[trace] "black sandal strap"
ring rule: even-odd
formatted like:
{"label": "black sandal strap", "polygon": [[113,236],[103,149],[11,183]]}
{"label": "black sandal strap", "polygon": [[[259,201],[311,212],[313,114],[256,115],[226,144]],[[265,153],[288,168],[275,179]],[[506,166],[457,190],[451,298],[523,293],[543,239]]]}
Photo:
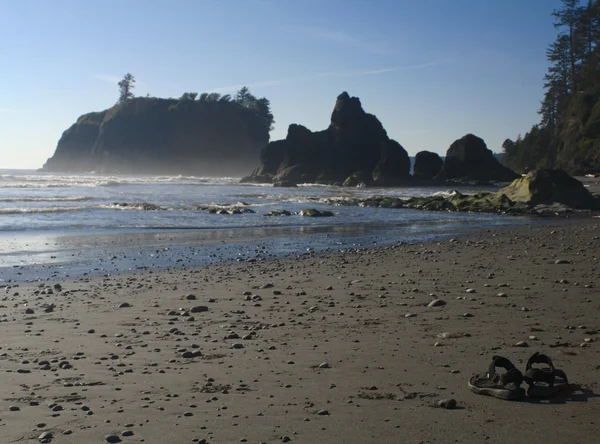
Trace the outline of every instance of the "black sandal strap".
{"label": "black sandal strap", "polygon": [[526,372],[533,368],[533,364],[547,364],[554,373],[554,369],[555,370],[554,366],[550,357],[544,354],[540,354],[539,352],[535,352],[529,359],[526,365]]}
{"label": "black sandal strap", "polygon": [[508,372],[516,368],[512,362],[506,358],[497,355],[492,357],[492,361],[489,368],[489,374],[492,376],[496,374],[496,367],[504,368]]}

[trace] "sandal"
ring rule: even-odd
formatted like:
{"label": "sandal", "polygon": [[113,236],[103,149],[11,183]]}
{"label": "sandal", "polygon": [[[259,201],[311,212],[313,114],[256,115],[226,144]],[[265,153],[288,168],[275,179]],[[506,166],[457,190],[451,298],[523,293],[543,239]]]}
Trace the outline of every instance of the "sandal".
{"label": "sandal", "polygon": [[[525,394],[525,390],[519,386],[523,381],[523,374],[506,358],[494,355],[487,374],[473,375],[467,383],[472,392],[478,394],[492,396],[500,399],[509,400],[517,400],[523,398]],[[496,373],[496,367],[504,368],[507,371],[503,373]]]}
{"label": "sandal", "polygon": [[[524,376],[524,380],[529,386],[527,394],[532,397],[550,397],[555,395],[568,386],[568,379],[564,371],[555,369],[551,359],[546,355],[537,352],[529,358],[526,367],[526,372]],[[535,368],[532,366],[535,364],[546,364],[548,367]]]}

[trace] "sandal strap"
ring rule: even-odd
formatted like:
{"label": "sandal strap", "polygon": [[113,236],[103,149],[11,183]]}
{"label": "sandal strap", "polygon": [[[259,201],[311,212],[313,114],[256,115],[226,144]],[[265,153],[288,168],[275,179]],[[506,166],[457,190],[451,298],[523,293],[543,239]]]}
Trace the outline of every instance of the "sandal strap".
{"label": "sandal strap", "polygon": [[535,352],[529,359],[526,365],[526,373],[533,368],[533,364],[547,364],[550,368],[553,373],[555,370],[554,366],[550,357],[544,354],[538,353],[540,352]]}
{"label": "sandal strap", "polygon": [[492,360],[491,364],[490,362],[489,373],[492,378],[496,374],[496,370],[495,372],[496,367],[504,368],[508,372],[516,368],[512,362],[506,358],[500,356],[494,355]]}
{"label": "sandal strap", "polygon": [[536,382],[542,382],[547,384],[551,387],[553,387],[555,380],[555,372],[548,368],[543,369],[535,368],[530,368],[526,373],[524,378],[526,382],[530,385],[535,385]]}
{"label": "sandal strap", "polygon": [[502,374],[496,374],[494,377],[494,382],[498,385],[505,387],[509,384],[513,384],[518,388],[523,382],[524,378],[522,373],[517,368],[513,368]]}

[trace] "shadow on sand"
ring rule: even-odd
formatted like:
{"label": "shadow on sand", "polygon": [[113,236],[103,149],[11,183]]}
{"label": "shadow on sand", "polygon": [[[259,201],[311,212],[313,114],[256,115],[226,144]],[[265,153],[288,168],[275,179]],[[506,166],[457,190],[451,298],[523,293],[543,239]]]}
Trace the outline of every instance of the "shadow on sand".
{"label": "shadow on sand", "polygon": [[523,401],[524,402],[535,404],[556,404],[579,403],[585,403],[591,398],[600,397],[600,395],[595,393],[590,389],[581,386],[577,384],[569,384],[565,389],[560,391],[559,393],[552,397],[546,398],[526,397]]}

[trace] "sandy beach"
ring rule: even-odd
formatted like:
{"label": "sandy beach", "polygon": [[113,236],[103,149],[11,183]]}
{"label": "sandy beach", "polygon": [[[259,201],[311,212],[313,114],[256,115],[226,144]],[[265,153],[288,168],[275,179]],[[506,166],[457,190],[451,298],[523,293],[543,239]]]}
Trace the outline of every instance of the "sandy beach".
{"label": "sandy beach", "polygon": [[[600,302],[598,298],[600,235],[598,219],[580,218],[532,226],[481,230],[438,242],[399,245],[318,255],[306,253],[295,258],[214,265],[205,268],[137,272],[43,283],[4,286],[0,303],[0,400],[0,443],[31,442],[74,443],[130,442],[161,443],[299,442],[304,443],[593,443],[599,430]],[[574,385],[552,400],[505,401],[471,393],[466,385],[470,374],[485,372],[493,354],[510,358],[523,371],[528,357],[537,350],[548,354]],[[441,399],[456,399],[457,409],[436,408]],[[427,307],[434,298],[447,302],[441,307]]]}

